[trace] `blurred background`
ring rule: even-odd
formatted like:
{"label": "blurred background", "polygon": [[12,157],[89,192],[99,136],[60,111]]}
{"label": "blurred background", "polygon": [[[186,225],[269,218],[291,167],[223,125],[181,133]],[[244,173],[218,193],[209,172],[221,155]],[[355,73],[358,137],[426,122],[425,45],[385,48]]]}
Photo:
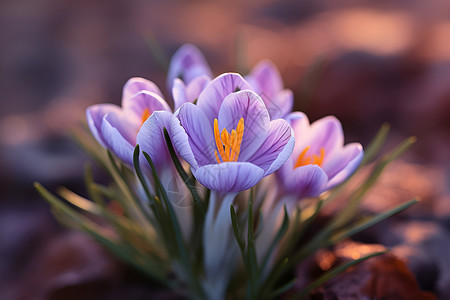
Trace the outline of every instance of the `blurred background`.
{"label": "blurred background", "polygon": [[171,55],[184,43],[193,43],[203,51],[215,74],[237,70],[245,73],[261,59],[268,58],[278,66],[286,87],[295,91],[295,109],[305,111],[312,121],[333,113],[343,122],[347,142],[359,141],[366,145],[384,122],[390,122],[392,130],[386,150],[410,135],[416,135],[419,141],[405,156],[390,167],[375,190],[366,198],[365,211],[378,211],[419,195],[423,201],[411,210],[360,238],[363,242],[377,242],[393,248],[396,255],[405,261],[414,274],[421,289],[434,292],[444,299],[450,299],[450,257],[447,252],[450,247],[450,171],[450,3],[445,0],[412,1],[396,0],[302,0],[204,1],[34,0],[0,0],[0,294],[2,299],[123,299],[147,299],[151,295],[169,299],[170,295],[154,287],[138,274],[117,262],[86,237],[63,229],[52,217],[47,203],[37,195],[31,184],[37,180],[53,191],[62,184],[83,194],[83,166],[90,159],[70,138],[69,131],[84,118],[84,109],[91,104],[105,102],[120,103],[122,86],[130,77],[141,76],[152,80],[165,90],[165,68]]}

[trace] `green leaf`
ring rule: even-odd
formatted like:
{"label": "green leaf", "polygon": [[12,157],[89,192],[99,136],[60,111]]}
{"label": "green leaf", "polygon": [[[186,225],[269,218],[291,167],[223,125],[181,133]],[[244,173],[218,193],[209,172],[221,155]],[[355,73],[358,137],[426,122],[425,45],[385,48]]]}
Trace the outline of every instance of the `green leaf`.
{"label": "green leaf", "polygon": [[103,215],[103,208],[95,203],[80,196],[65,188],[60,188],[59,193],[62,197],[75,206],[81,209],[94,215],[101,216]]}
{"label": "green leaf", "polygon": [[177,218],[173,209],[172,204],[169,199],[165,190],[161,183],[156,171],[154,164],[150,156],[146,152],[142,152],[144,156],[149,164],[152,170],[153,177],[156,185],[160,192],[163,200],[166,206],[171,223],[175,239],[178,252],[178,257],[180,258],[185,270],[189,286],[193,294],[201,298],[204,298],[204,292],[197,280],[190,262],[186,245],[183,239],[180,226]]}
{"label": "green leaf", "polygon": [[363,166],[370,162],[380,150],[385,143],[387,137],[390,130],[390,126],[388,123],[384,123],[379,130],[375,136],[365,150],[364,157],[360,165],[361,166]]}
{"label": "green leaf", "polygon": [[388,123],[384,123],[379,130],[376,135],[366,149],[363,159],[359,166],[354,173],[350,175],[347,179],[336,187],[326,193],[324,197],[321,198],[324,207],[334,199],[341,194],[344,189],[347,185],[351,178],[352,178],[365,166],[370,163],[380,150],[385,143],[390,129],[390,125]]}
{"label": "green leaf", "polygon": [[196,204],[200,204],[202,203],[201,199],[196,190],[195,185],[195,180],[190,176],[186,173],[179,160],[174,149],[169,135],[166,128],[164,128],[164,135],[169,152],[170,155],[177,170],[183,181],[186,185],[190,191],[194,200],[194,205]]}
{"label": "green leaf", "polygon": [[290,297],[289,299],[301,299],[307,296],[310,292],[319,287],[326,282],[336,276],[342,273],[351,267],[357,264],[373,257],[381,255],[386,253],[387,251],[378,252],[368,255],[356,260],[351,261],[347,263],[333,268],[325,273],[313,282],[296,294]]}
{"label": "green leaf", "polygon": [[245,262],[245,242],[242,236],[241,230],[240,230],[236,215],[236,213],[233,204],[230,204],[230,212],[232,225],[234,234],[237,242],[241,251],[244,260]]}
{"label": "green leaf", "polygon": [[261,267],[262,272],[264,272],[264,270],[274,250],[286,233],[289,227],[289,216],[287,210],[286,205],[284,205],[284,217],[283,222],[278,231],[277,234],[271,244],[262,262]]}
{"label": "green leaf", "polygon": [[109,159],[109,164],[108,166],[111,174],[120,191],[124,196],[123,200],[127,201],[121,203],[126,213],[130,215],[130,217],[138,222],[145,228],[152,227],[151,223],[152,218],[147,211],[142,205],[140,201],[136,196],[133,190],[129,185],[117,166],[113,157],[110,151],[107,152]]}
{"label": "green leaf", "polygon": [[344,225],[353,218],[365,193],[374,185],[384,169],[390,163],[395,159],[402,154],[412,145],[416,142],[416,137],[410,137],[404,141],[387,155],[383,156],[379,163],[375,167],[374,169],[361,187],[356,190],[352,195],[349,202],[341,212],[334,218],[329,226],[333,228],[337,228]]}
{"label": "green leaf", "polygon": [[85,167],[84,173],[85,177],[85,184],[89,197],[90,198],[97,204],[101,207],[105,207],[105,203],[102,198],[101,195],[98,190],[94,188],[95,183],[94,182],[92,170],[92,166],[90,164],[86,164]]}
{"label": "green leaf", "polygon": [[275,299],[285,293],[293,287],[297,281],[297,279],[295,278],[293,279],[275,290],[276,291],[273,291],[271,296],[270,299]]}
{"label": "green leaf", "polygon": [[292,264],[289,258],[285,257],[276,263],[269,275],[268,275],[266,280],[258,292],[258,294],[260,298],[264,298],[271,294],[273,292],[271,292],[274,286],[275,285],[282,274],[286,273],[286,271],[292,268]]}
{"label": "green leaf", "polygon": [[418,199],[413,199],[385,212],[367,218],[363,218],[363,219],[356,222],[352,225],[337,232],[332,235],[330,242],[334,244],[361,231],[366,229],[379,223],[382,221],[387,219],[407,209],[414,204],[418,203]]}
{"label": "green leaf", "polygon": [[247,229],[247,252],[246,256],[247,260],[247,274],[249,275],[248,286],[248,293],[247,295],[248,299],[253,299],[258,279],[258,275],[259,271],[256,252],[254,241],[253,220],[253,209],[254,193],[253,188],[250,191],[248,208]]}

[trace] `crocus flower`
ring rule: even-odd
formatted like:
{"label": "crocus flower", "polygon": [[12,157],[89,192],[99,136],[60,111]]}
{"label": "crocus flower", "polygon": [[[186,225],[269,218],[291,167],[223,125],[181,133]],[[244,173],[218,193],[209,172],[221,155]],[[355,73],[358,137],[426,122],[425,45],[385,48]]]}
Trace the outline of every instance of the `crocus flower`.
{"label": "crocus flower", "polygon": [[172,116],[171,109],[163,98],[161,93],[157,86],[152,82],[142,78],[131,78],[125,85],[123,90],[122,107],[111,104],[99,104],[88,107],[86,114],[90,129],[97,141],[106,148],[111,150],[116,156],[129,166],[133,166],[133,152],[136,144],[140,144],[142,150],[147,151],[152,158],[160,158],[154,162],[161,164],[168,161],[168,157],[162,131],[164,127],[168,127]]}
{"label": "crocus flower", "polygon": [[276,66],[271,61],[263,60],[256,65],[245,79],[252,85],[254,91],[261,96],[269,112],[271,119],[284,118],[292,111],[293,103],[293,92],[289,89],[284,89],[281,76]]}
{"label": "crocus flower", "polygon": [[173,96],[175,110],[184,103],[187,102],[193,102],[211,79],[212,73],[202,53],[198,48],[191,44],[185,44],[176,51],[171,60],[168,73],[167,84],[169,91],[171,91]]}
{"label": "crocus flower", "polygon": [[179,154],[190,164],[193,174],[201,184],[220,193],[229,193],[243,191],[253,186],[266,176],[277,170],[288,159],[294,144],[294,138],[292,130],[288,123],[281,119],[270,121],[269,115],[263,101],[255,92],[251,91],[248,83],[238,74],[226,73],[213,80],[200,94],[196,105],[185,103],[175,114],[171,127],[172,141]]}
{"label": "crocus flower", "polygon": [[344,138],[341,124],[334,116],[328,116],[310,124],[305,114],[298,112],[294,112],[287,117],[287,120],[291,125],[295,133],[296,140],[294,149],[290,157],[277,173],[279,181],[284,190],[284,193],[294,195],[298,198],[310,197],[314,197],[344,181],[350,175],[353,173],[360,163],[363,156],[363,151],[362,146],[358,143],[352,143],[344,146]]}

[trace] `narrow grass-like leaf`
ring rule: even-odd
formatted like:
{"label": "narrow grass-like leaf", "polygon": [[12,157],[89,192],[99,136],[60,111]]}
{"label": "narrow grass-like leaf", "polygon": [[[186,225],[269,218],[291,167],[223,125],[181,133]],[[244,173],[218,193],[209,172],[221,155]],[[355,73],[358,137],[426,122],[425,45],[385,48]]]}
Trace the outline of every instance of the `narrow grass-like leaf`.
{"label": "narrow grass-like leaf", "polygon": [[286,233],[289,227],[289,216],[287,210],[286,205],[284,205],[284,218],[282,224],[270,246],[261,264],[261,271],[264,272],[264,270],[274,250]]}
{"label": "narrow grass-like leaf", "polygon": [[230,208],[230,212],[232,225],[234,234],[237,242],[241,251],[244,260],[245,262],[245,242],[242,236],[241,229],[240,231],[239,225],[237,219],[236,213],[233,205],[231,203]]}
{"label": "narrow grass-like leaf", "polygon": [[195,181],[192,176],[190,176],[186,173],[177,156],[169,135],[167,130],[168,129],[164,128],[164,135],[165,139],[169,152],[169,153],[178,172],[184,182],[190,191],[192,195],[194,201],[194,205],[196,204],[200,204],[201,206],[202,201],[195,188]]}
{"label": "narrow grass-like leaf", "polygon": [[274,287],[281,275],[285,273],[287,270],[291,268],[289,265],[292,265],[290,260],[286,257],[279,261],[272,269],[266,280],[259,290],[258,293],[260,299],[264,299],[265,298],[272,293],[272,291]]}
{"label": "narrow grass-like leaf", "polygon": [[246,255],[248,262],[247,267],[247,271],[249,276],[248,285],[249,283],[248,290],[248,298],[253,299],[259,271],[257,259],[256,251],[254,243],[253,218],[253,209],[254,193],[253,188],[250,191],[249,202],[248,206],[247,239],[247,255]]}
{"label": "narrow grass-like leaf", "polygon": [[391,162],[406,151],[411,145],[415,143],[416,139],[415,137],[410,137],[404,141],[398,146],[393,150],[382,158],[380,162],[376,165],[374,169],[361,187],[356,190],[351,197],[349,203],[345,207],[336,217],[329,226],[333,228],[337,228],[346,224],[355,214],[363,197],[368,190],[374,185],[384,169]]}
{"label": "narrow grass-like leaf", "polygon": [[57,209],[63,212],[79,223],[83,222],[85,218],[82,216],[77,212],[65,204],[58,198],[48,191],[47,189],[37,182],[34,182],[34,186],[35,188],[42,197],[51,205]]}
{"label": "narrow grass-like leaf", "polygon": [[72,139],[94,159],[102,168],[108,171],[107,162],[107,158],[105,154],[104,150],[101,146],[95,139],[90,132],[90,131],[86,122],[82,122],[80,126],[74,129],[70,133]]}
{"label": "narrow grass-like leaf", "polygon": [[95,189],[95,183],[93,177],[92,167],[90,164],[86,164],[84,172],[85,184],[89,197],[97,204],[102,207],[105,207],[105,203],[98,189]]}
{"label": "narrow grass-like leaf", "polygon": [[382,221],[387,219],[407,209],[414,204],[418,203],[418,199],[413,199],[385,212],[360,220],[356,222],[349,227],[338,231],[338,232],[333,234],[330,240],[332,244],[338,243],[338,242],[359,232],[379,223]]}
{"label": "narrow grass-like leaf", "polygon": [[364,157],[360,165],[361,166],[363,166],[370,162],[380,150],[385,143],[387,137],[390,130],[390,126],[388,123],[384,123],[379,130],[375,136],[367,147],[364,152]]}
{"label": "narrow grass-like leaf", "polygon": [[293,279],[275,290],[274,292],[273,290],[271,297],[270,295],[270,299],[275,299],[283,294],[289,290],[294,286],[297,281],[297,279],[295,278]]}
{"label": "narrow grass-like leaf", "polygon": [[183,264],[185,270],[188,283],[193,294],[201,298],[205,298],[204,292],[199,283],[196,279],[192,266],[189,259],[188,252],[185,242],[182,235],[180,226],[167,193],[162,185],[158,176],[153,162],[150,156],[146,152],[142,152],[144,156],[149,164],[151,168],[155,183],[161,194],[164,202],[165,203],[172,226],[177,247],[178,256]]}
{"label": "narrow grass-like leaf", "polygon": [[125,203],[121,203],[126,211],[131,217],[137,221],[145,228],[151,227],[151,217],[148,213],[146,209],[142,207],[142,203],[140,201],[136,196],[134,192],[127,182],[123,175],[121,173],[110,151],[107,152],[109,159],[110,172],[115,182],[120,190],[128,201]]}
{"label": "narrow grass-like leaf", "polygon": [[366,260],[386,253],[386,250],[381,252],[377,252],[349,262],[345,264],[335,267],[328,271],[313,282],[303,289],[298,293],[289,298],[293,300],[296,299],[301,299],[307,296],[310,292],[319,287],[326,282],[336,276],[342,273],[351,267],[357,264]]}
{"label": "narrow grass-like leaf", "polygon": [[61,197],[62,197],[70,203],[79,208],[94,215],[101,216],[103,215],[103,208],[98,205],[97,204],[78,195],[71,191],[66,188],[60,188],[59,193]]}

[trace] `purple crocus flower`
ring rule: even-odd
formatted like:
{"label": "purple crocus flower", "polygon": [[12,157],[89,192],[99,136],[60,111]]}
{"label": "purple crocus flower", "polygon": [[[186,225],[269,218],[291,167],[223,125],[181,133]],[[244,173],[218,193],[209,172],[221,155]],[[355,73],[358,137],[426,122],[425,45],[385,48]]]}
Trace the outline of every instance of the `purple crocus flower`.
{"label": "purple crocus flower", "polygon": [[299,112],[295,112],[288,115],[287,120],[291,125],[294,131],[296,138],[295,146],[291,156],[277,173],[279,181],[284,190],[284,193],[294,195],[299,198],[310,197],[316,197],[321,193],[337,185],[342,182],[352,174],[361,162],[363,155],[363,150],[361,144],[357,143],[352,143],[344,146],[344,138],[341,123],[334,116],[328,116],[310,124],[305,114]]}
{"label": "purple crocus flower", "polygon": [[111,104],[101,104],[93,105],[87,108],[86,114],[89,127],[94,136],[100,144],[109,149],[120,159],[129,166],[133,166],[133,152],[136,144],[140,144],[142,150],[148,152],[152,158],[160,158],[154,161],[160,165],[169,160],[163,135],[163,128],[168,126],[173,115],[169,106],[163,98],[161,93],[157,86],[152,82],[142,78],[131,78],[125,85],[123,90],[122,107]]}
{"label": "purple crocus flower", "polygon": [[187,86],[189,85],[200,77],[204,78],[193,85],[201,85],[205,79],[210,79],[212,75],[211,70],[202,52],[198,48],[191,44],[185,44],[178,49],[172,57],[170,62],[169,71],[167,77],[167,88],[172,92],[175,85],[175,80],[178,79]]}
{"label": "purple crocus flower", "polygon": [[264,102],[269,112],[271,119],[284,118],[292,111],[293,103],[293,92],[289,89],[284,89],[281,76],[276,66],[270,60],[262,60],[253,68],[248,76],[246,76],[246,80],[252,85],[254,91],[260,95]]}
{"label": "purple crocus flower", "polygon": [[277,170],[288,158],[294,146],[294,138],[292,129],[286,121],[281,119],[270,121],[269,115],[263,101],[255,92],[251,91],[248,83],[238,74],[228,73],[221,75],[212,81],[200,94],[196,105],[189,103],[182,105],[176,113],[171,126],[172,141],[179,154],[190,164],[193,174],[200,183],[210,189],[223,194],[242,191],[251,188],[264,177]]}

